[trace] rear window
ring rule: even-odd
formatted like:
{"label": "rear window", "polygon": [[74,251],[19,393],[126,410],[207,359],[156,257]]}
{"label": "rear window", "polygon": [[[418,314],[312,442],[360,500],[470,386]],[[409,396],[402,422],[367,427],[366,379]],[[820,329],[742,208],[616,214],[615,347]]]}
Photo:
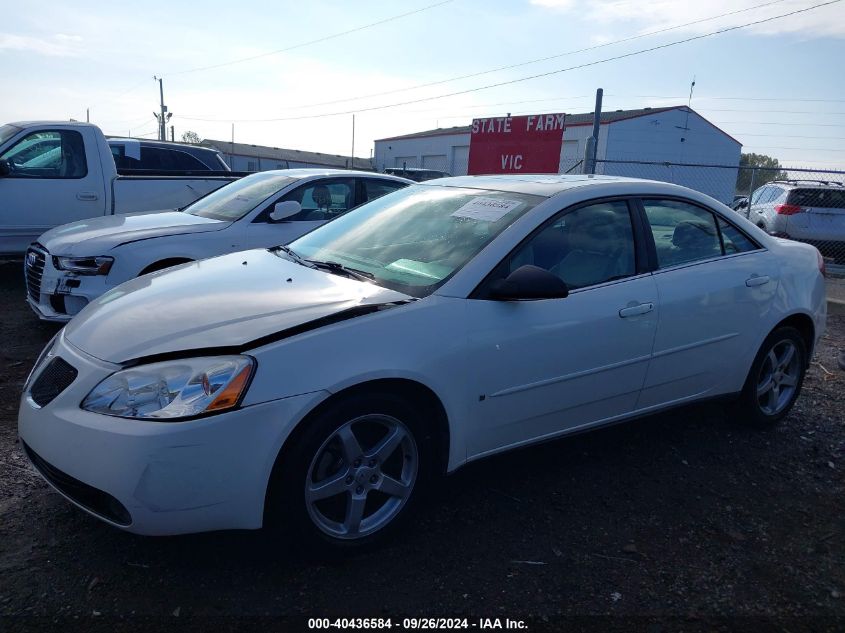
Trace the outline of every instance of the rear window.
{"label": "rear window", "polygon": [[845,209],[845,188],[841,189],[827,189],[815,188],[813,189],[798,189],[794,190],[789,194],[788,203],[794,205],[805,207],[826,208],[840,208]]}

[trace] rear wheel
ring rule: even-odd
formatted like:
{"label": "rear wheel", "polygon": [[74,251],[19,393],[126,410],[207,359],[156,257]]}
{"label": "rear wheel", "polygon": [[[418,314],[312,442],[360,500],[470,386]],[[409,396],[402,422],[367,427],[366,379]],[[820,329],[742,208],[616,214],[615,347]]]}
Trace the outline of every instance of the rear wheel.
{"label": "rear wheel", "polygon": [[293,532],[292,536],[321,553],[352,551],[361,549],[388,536],[407,518],[433,473],[431,438],[417,409],[410,403],[395,395],[373,393],[346,398],[331,405],[314,418],[306,421],[303,430],[289,441],[290,445],[279,457],[268,492],[267,504],[268,526],[275,531]]}
{"label": "rear wheel", "polygon": [[807,355],[805,343],[799,331],[791,327],[780,327],[766,338],[753,363],[738,403],[738,412],[743,420],[758,426],[771,426],[779,422],[788,414],[800,393],[807,367]]}

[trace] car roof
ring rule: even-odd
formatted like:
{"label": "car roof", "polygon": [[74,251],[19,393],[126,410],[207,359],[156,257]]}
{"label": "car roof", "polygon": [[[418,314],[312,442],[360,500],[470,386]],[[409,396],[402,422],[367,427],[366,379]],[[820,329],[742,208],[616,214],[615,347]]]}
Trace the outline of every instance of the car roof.
{"label": "car roof", "polygon": [[803,188],[837,189],[837,190],[845,188],[845,184],[841,182],[833,180],[829,181],[815,180],[805,180],[798,179],[794,180],[777,180],[769,181],[766,185],[774,185],[784,187]]}
{"label": "car roof", "polygon": [[342,169],[320,168],[293,168],[291,169],[267,170],[260,172],[254,172],[257,174],[262,173],[266,174],[270,173],[274,173],[278,175],[283,175],[300,179],[323,176],[332,177],[359,177],[376,178],[400,182],[404,182],[410,184],[415,184],[413,181],[403,178],[375,172]]}
{"label": "car roof", "polygon": [[640,183],[649,182],[659,185],[666,185],[664,182],[615,176],[593,175],[537,174],[508,174],[502,175],[459,176],[430,180],[420,184],[432,186],[458,187],[484,189],[550,197],[567,190],[579,187],[603,185],[613,183]]}
{"label": "car roof", "polygon": [[190,152],[198,152],[216,154],[220,154],[220,151],[214,148],[194,144],[136,138],[116,137],[107,137],[107,143],[128,143],[126,142],[137,143],[150,147],[158,147],[185,151]]}

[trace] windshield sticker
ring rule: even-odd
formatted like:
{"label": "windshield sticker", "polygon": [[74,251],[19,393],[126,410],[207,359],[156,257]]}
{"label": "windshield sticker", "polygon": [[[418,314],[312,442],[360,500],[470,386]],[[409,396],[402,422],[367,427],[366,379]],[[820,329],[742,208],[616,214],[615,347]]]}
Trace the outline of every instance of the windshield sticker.
{"label": "windshield sticker", "polygon": [[488,222],[496,222],[513,210],[523,204],[521,201],[482,197],[477,197],[462,206],[450,215],[454,217],[466,218]]}

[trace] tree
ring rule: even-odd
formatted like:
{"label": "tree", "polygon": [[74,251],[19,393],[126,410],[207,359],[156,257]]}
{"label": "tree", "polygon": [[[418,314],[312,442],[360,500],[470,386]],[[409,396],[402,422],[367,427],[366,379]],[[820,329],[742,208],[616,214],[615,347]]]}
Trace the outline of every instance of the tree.
{"label": "tree", "polygon": [[736,187],[737,194],[748,195],[750,188],[756,189],[773,180],[780,180],[788,178],[788,173],[781,169],[778,159],[763,154],[749,153],[741,153],[740,167],[753,167],[762,168],[757,170],[747,169],[740,169],[737,180]]}
{"label": "tree", "polygon": [[185,131],[181,136],[181,140],[186,143],[197,144],[201,144],[202,140],[196,132],[192,131]]}

